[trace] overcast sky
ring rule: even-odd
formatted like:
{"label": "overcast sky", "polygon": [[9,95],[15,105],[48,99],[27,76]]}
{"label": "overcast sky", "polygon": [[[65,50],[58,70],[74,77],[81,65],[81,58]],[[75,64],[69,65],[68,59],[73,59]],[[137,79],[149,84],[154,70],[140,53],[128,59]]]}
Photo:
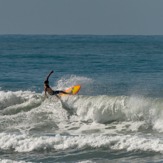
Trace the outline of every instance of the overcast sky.
{"label": "overcast sky", "polygon": [[123,35],[127,34],[138,35],[163,35],[163,0],[0,0],[0,34],[85,34],[108,35]]}

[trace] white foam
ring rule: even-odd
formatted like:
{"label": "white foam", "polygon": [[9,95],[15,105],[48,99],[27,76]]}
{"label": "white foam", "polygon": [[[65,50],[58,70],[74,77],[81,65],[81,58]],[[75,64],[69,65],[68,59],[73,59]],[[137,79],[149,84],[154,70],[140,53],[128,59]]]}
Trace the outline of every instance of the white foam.
{"label": "white foam", "polygon": [[35,97],[38,95],[34,92],[28,91],[18,91],[14,92],[10,91],[4,92],[6,91],[0,91],[0,110],[5,109],[7,107],[15,105],[20,104],[32,98],[37,98],[39,97]]}
{"label": "white foam", "polygon": [[90,160],[87,160],[83,161],[79,161],[76,163],[95,163],[95,162]]}
{"label": "white foam", "polygon": [[[102,123],[104,123],[112,121],[143,121],[148,125],[150,126],[155,124],[155,122],[159,119],[163,119],[162,109],[163,105],[162,99],[156,99],[140,97],[136,97],[118,96],[114,97],[108,96],[75,96],[77,97],[72,97],[65,99],[65,101],[69,107],[73,109],[77,114],[79,118],[78,119],[87,121],[91,120],[95,122]],[[135,129],[137,128],[135,125]]]}
{"label": "white foam", "polygon": [[84,121],[92,120],[96,122],[104,123],[109,121],[125,119],[125,115],[123,110],[125,109],[124,105],[125,97],[118,97],[100,96],[79,96],[75,98],[71,98],[66,101],[70,107],[74,109],[81,120],[86,120]]}
{"label": "white foam", "polygon": [[140,136],[141,137],[137,136],[133,136],[127,135],[129,136],[122,136],[120,140],[113,146],[113,149],[118,150],[126,149],[128,151],[147,151],[163,153],[163,142],[159,139],[149,137],[151,138],[147,138]]}
{"label": "white foam", "polygon": [[32,163],[30,162],[22,161],[18,161],[7,159],[0,159],[0,162],[3,163]]}
{"label": "white foam", "polygon": [[[152,125],[153,129],[159,132],[163,132],[162,124],[163,120],[162,105],[162,100],[154,99],[151,100],[147,98],[119,96],[115,97],[107,96],[69,96],[62,99],[73,112],[73,115],[69,115],[67,111],[63,108],[61,103],[52,97],[41,102],[40,94],[38,98],[36,93],[26,92],[11,92],[17,96],[18,98],[21,93],[21,98],[23,98],[23,102],[19,104],[15,104],[7,107],[3,110],[12,110],[14,107],[18,109],[31,106],[32,108],[27,111],[23,111],[12,114],[4,115],[0,116],[0,130],[12,133],[11,134],[5,133],[0,133],[0,149],[5,150],[12,149],[18,152],[28,152],[36,150],[52,149],[59,150],[64,150],[74,148],[105,148],[119,150],[136,151],[134,150],[146,151],[163,152],[163,142],[159,139],[153,139],[153,137],[148,138],[142,134],[141,136],[137,135],[124,135],[119,133],[127,133],[131,132],[138,133],[139,129],[145,128]],[[37,136],[30,136],[28,132],[33,130],[36,134],[38,130],[43,135]],[[50,137],[48,136],[42,136],[47,133],[62,134]],[[20,134],[14,134],[10,131],[14,131],[21,130],[22,135]],[[33,104],[38,102],[39,106],[33,108]],[[70,136],[61,136],[66,134]],[[153,146],[149,145],[153,143]]]}
{"label": "white foam", "polygon": [[57,135],[53,137],[45,136],[36,137],[32,136],[11,134],[1,133],[0,136],[0,148],[3,150],[12,149],[18,152],[24,152],[37,151],[49,149],[54,149],[58,151],[62,150],[71,149],[76,148],[74,149],[95,148],[106,148],[114,150],[118,150],[137,151],[149,151],[163,153],[163,143],[160,139],[156,139],[151,137],[145,137],[134,135],[135,136],[129,135],[121,135],[113,136],[97,134],[86,135],[70,136],[65,136]]}
{"label": "white foam", "polygon": [[158,117],[154,119],[153,124],[153,129],[157,131],[158,132],[162,133],[163,131],[163,124],[162,126],[163,122],[163,111],[159,111],[159,113],[156,113],[160,115],[156,116]]}
{"label": "white foam", "polygon": [[[109,123],[113,121],[122,122],[131,122],[128,128],[123,126],[117,125],[119,132],[125,128],[126,131],[137,131],[144,126],[144,130],[145,129],[153,125],[153,129],[159,132],[163,132],[162,124],[163,116],[161,109],[162,109],[163,103],[161,99],[154,99],[139,97],[115,96],[116,97],[108,96],[83,96],[81,95],[64,97],[63,99],[64,107],[59,100],[52,97],[42,101],[41,95],[30,91],[6,92],[0,92],[4,95],[0,97],[0,102],[3,102],[5,97],[10,103],[6,105],[2,112],[3,114],[0,119],[3,125],[0,125],[1,129],[7,127],[7,129],[14,128],[15,123],[20,129],[27,128],[31,129],[42,126],[46,126],[46,124],[54,125],[58,125],[61,130],[66,130],[66,126],[68,126],[67,121],[76,122],[77,125],[70,126],[70,128],[74,127],[78,128],[77,132],[80,132],[81,124],[80,123],[81,121],[101,123],[102,124]],[[41,118],[46,120],[42,122],[38,122]],[[68,114],[70,110],[72,114]],[[8,116],[2,116],[4,115],[10,115]],[[21,113],[26,112],[28,113]],[[123,125],[126,126],[126,124]]]}
{"label": "white foam", "polygon": [[8,92],[0,91],[0,110],[4,109],[6,107],[17,104],[21,103],[23,100],[22,101],[20,94],[23,92],[18,92],[16,93],[9,91]]}

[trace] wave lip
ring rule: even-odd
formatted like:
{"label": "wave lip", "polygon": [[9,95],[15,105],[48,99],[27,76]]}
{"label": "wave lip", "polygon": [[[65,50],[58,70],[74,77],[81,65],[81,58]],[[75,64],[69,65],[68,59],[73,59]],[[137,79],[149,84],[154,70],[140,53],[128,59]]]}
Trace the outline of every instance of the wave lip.
{"label": "wave lip", "polygon": [[163,99],[161,98],[156,98],[137,96],[108,96],[104,95],[94,96],[86,96],[80,95],[72,98],[65,99],[66,104],[73,110],[81,121],[93,122],[105,124],[115,122],[119,123],[120,122],[129,122],[133,123],[138,122],[142,122],[143,126],[139,126],[142,127],[145,129],[152,129],[159,132],[163,132],[162,122],[163,120]]}
{"label": "wave lip", "polygon": [[76,110],[78,117],[79,115],[81,119],[86,120],[86,121],[90,119],[96,122],[100,123],[104,123],[116,120],[120,120],[124,119],[124,111],[123,111],[126,99],[126,97],[120,97],[102,96],[81,96],[81,98],[80,98],[74,102],[74,106],[78,109]]}

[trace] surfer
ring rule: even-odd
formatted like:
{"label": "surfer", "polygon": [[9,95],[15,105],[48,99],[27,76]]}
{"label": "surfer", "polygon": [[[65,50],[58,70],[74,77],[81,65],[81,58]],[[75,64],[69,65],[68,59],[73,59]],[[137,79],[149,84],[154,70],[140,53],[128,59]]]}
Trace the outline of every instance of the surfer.
{"label": "surfer", "polygon": [[45,97],[47,97],[47,91],[49,95],[54,95],[58,98],[60,99],[59,94],[61,93],[66,94],[70,94],[72,93],[68,93],[60,90],[55,90],[57,91],[52,90],[52,89],[49,85],[49,79],[50,75],[55,71],[51,71],[48,75],[45,81],[44,82],[44,87]]}

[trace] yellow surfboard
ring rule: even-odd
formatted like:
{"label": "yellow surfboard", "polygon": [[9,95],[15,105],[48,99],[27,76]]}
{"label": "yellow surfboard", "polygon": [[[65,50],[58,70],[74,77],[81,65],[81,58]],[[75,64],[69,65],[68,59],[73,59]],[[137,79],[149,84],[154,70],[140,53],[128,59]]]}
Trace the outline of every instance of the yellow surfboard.
{"label": "yellow surfboard", "polygon": [[76,85],[74,86],[73,86],[69,88],[68,87],[65,91],[64,89],[64,92],[69,93],[71,94],[64,94],[62,93],[58,95],[62,96],[69,95],[74,95],[78,93],[81,87],[80,85]]}

